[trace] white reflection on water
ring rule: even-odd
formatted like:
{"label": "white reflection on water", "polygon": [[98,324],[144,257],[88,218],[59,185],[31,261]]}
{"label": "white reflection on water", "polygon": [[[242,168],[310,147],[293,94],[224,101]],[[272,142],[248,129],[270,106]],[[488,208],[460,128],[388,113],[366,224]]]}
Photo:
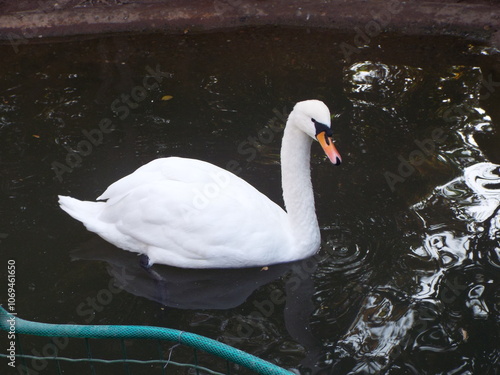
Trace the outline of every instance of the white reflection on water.
{"label": "white reflection on water", "polygon": [[414,250],[414,255],[427,261],[434,261],[435,268],[430,271],[420,273],[418,282],[420,289],[414,296],[414,298],[421,299],[430,297],[434,295],[438,289],[439,282],[445,270],[460,265],[467,256],[469,248],[469,236],[455,237],[456,235],[452,232],[446,231],[444,232],[427,235],[422,246]]}
{"label": "white reflection on water", "polygon": [[[450,268],[459,266],[471,256],[470,241],[485,230],[484,226],[489,226],[490,237],[499,231],[495,224],[499,216],[494,215],[500,205],[500,166],[486,162],[481,162],[465,168],[463,175],[442,186],[436,188],[430,198],[422,202],[415,204],[412,208],[421,219],[427,230],[422,246],[412,250],[414,256],[428,262],[433,262],[434,266],[431,271],[421,272],[419,276],[420,291],[413,297],[420,299],[434,297],[438,291],[439,283],[444,273]],[[436,232],[433,228],[447,227],[444,223],[432,222],[431,214],[426,212],[435,205],[436,197],[443,198],[438,200],[439,204],[448,206],[454,214],[454,218],[466,224],[467,232],[452,231],[446,229]],[[491,223],[488,222],[491,217]]]}
{"label": "white reflection on water", "polygon": [[[347,93],[355,103],[371,106],[372,105],[388,104],[397,100],[403,100],[418,84],[422,79],[423,73],[423,69],[417,67],[407,66],[396,66],[367,61],[356,63],[345,69],[344,76]],[[393,93],[398,93],[397,98]]]}
{"label": "white reflection on water", "polygon": [[[431,82],[422,70],[412,66],[383,64],[379,62],[363,61],[344,68],[343,75],[345,93],[353,107],[364,114],[352,122],[357,139],[363,146],[377,143],[392,148],[387,154],[409,154],[412,149],[391,145],[382,129],[390,124],[391,132],[401,132],[411,139],[425,136],[423,130],[436,124],[447,130],[447,141],[434,150],[433,156],[405,181],[407,192],[399,192],[414,203],[414,197],[425,191],[426,197],[405,210],[397,234],[365,230],[363,234],[351,237],[347,232],[339,249],[355,255],[347,257],[338,256],[321,266],[316,275],[321,283],[316,297],[321,306],[314,318],[325,320],[331,327],[347,321],[346,316],[351,315],[350,326],[346,331],[335,331],[325,336],[332,350],[325,355],[324,366],[332,366],[331,374],[372,374],[387,373],[389,367],[397,373],[425,373],[427,365],[434,372],[440,365],[424,363],[428,353],[447,353],[438,358],[444,361],[442,373],[471,373],[478,368],[478,355],[466,352],[469,339],[480,334],[468,329],[477,321],[484,322],[498,315],[499,304],[495,302],[494,273],[500,266],[500,166],[488,162],[476,139],[476,134],[493,132],[494,124],[481,102],[484,78],[480,67],[454,65],[441,72],[438,80]],[[349,261],[349,273],[339,273],[336,259]],[[394,267],[388,261],[376,262],[381,256],[393,255]],[[429,95],[430,101],[415,102],[416,95]],[[448,352],[458,349],[455,360],[447,357]],[[432,93],[422,87],[433,84]],[[426,122],[416,123],[422,113]],[[387,269],[377,269],[377,263]],[[418,107],[422,103],[430,108]],[[378,223],[385,219],[376,217]]]}
{"label": "white reflection on water", "polygon": [[[494,245],[480,248],[480,239],[499,242],[500,234],[500,166],[490,163],[483,162],[466,167],[462,176],[434,189],[431,195],[411,208],[421,220],[424,231],[420,246],[409,250],[410,259],[417,260],[420,267],[410,266],[411,274],[406,275],[407,282],[415,286],[394,287],[391,283],[374,288],[366,295],[350,328],[338,341],[335,350],[335,356],[344,362],[355,359],[354,365],[350,366],[348,374],[381,374],[406,350],[411,350],[415,353],[444,353],[455,350],[461,344],[467,342],[469,334],[454,311],[468,311],[472,319],[484,321],[492,314],[491,299],[487,300],[488,290],[493,281],[483,274],[477,264],[477,254],[488,260],[489,264],[498,267],[499,247]],[[455,317],[449,321],[442,316],[448,308]],[[438,208],[450,214],[448,218],[436,214]],[[468,368],[468,362],[464,359],[460,368]]]}
{"label": "white reflection on water", "polygon": [[363,302],[362,308],[353,324],[346,335],[338,342],[337,354],[342,357],[348,357],[350,353],[356,353],[356,357],[363,358],[354,367],[349,374],[376,374],[388,366],[391,360],[399,355],[401,349],[404,345],[409,331],[414,323],[414,310],[407,307],[406,301],[402,301],[391,291],[378,291],[368,295]]}

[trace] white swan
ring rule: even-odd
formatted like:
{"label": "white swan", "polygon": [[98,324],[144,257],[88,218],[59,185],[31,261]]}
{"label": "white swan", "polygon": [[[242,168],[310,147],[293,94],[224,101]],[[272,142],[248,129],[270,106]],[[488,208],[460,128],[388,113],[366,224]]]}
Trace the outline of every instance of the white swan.
{"label": "white swan", "polygon": [[150,265],[157,263],[186,268],[232,268],[262,266],[302,259],[317,253],[320,243],[320,233],[314,206],[314,199],[310,175],[310,149],[313,139],[317,139],[333,164],[340,164],[341,158],[333,143],[329,110],[323,102],[316,100],[310,100],[297,103],[288,118],[282,141],[281,162],[283,196],[287,212],[246,182],[230,172],[203,161],[174,157],[157,159],[139,168],[131,174],[115,182],[98,198],[101,202],[80,201],[71,197],[59,196],[59,202],[62,209],[107,241],[122,249],[147,255]]}

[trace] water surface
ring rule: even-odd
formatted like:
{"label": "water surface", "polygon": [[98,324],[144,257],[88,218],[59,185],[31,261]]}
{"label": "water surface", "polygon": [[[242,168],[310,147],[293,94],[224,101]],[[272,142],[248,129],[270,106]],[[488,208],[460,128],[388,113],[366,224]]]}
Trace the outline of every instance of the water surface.
{"label": "water surface", "polygon": [[[495,374],[499,366],[499,314],[498,273],[500,265],[500,200],[499,63],[496,51],[452,38],[415,38],[381,35],[347,56],[342,43],[354,45],[353,36],[310,30],[250,29],[237,32],[200,35],[123,35],[22,45],[17,54],[8,44],[1,46],[0,101],[1,244],[3,265],[15,258],[17,269],[16,310],[23,318],[56,323],[155,325],[180,329],[214,338],[286,367],[305,373],[362,374]],[[313,98],[322,99],[330,107],[337,146],[345,162],[339,167],[331,167],[318,147],[313,147],[312,175],[322,239],[322,250],[313,258],[292,264],[261,269],[192,271],[156,265],[150,274],[140,268],[137,256],[106,244],[57,207],[57,194],[94,200],[110,183],[157,157],[181,156],[201,159],[232,170],[281,205],[279,151],[283,122],[296,101]],[[114,346],[95,343],[98,355],[111,358],[118,352]],[[157,357],[129,342],[130,356]],[[72,365],[71,374],[87,374],[89,369]],[[82,355],[75,343],[64,350]],[[55,373],[49,365],[40,372]]]}

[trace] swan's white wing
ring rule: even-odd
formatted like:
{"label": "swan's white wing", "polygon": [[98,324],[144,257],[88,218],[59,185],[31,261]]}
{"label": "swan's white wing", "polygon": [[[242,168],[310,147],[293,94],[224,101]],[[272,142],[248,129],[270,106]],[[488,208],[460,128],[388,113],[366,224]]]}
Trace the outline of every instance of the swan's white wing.
{"label": "swan's white wing", "polygon": [[135,171],[110,185],[102,195],[97,198],[99,200],[116,199],[138,187],[146,183],[150,183],[173,180],[183,182],[198,182],[209,181],[214,173],[216,174],[221,169],[209,163],[194,159],[174,157],[156,159],[142,166]]}
{"label": "swan's white wing", "polygon": [[231,173],[208,163],[190,159],[170,158],[156,160],[140,168],[135,172],[111,185],[99,199],[109,199],[99,218],[104,224],[99,234],[109,241],[128,250],[146,253],[153,263],[162,263],[185,267],[235,267],[264,265],[286,260],[286,251],[291,246],[289,229],[286,213],[278,206],[243,180]]}

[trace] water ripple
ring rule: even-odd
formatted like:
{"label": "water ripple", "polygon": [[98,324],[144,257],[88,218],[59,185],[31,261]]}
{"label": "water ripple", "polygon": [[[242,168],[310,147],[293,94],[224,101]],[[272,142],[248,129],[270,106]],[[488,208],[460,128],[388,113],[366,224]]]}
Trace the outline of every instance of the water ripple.
{"label": "water ripple", "polygon": [[370,245],[363,240],[354,238],[351,234],[346,231],[342,232],[339,239],[338,233],[333,233],[324,229],[322,234],[325,239],[322,245],[322,250],[328,254],[322,264],[320,272],[328,274],[340,273],[345,276],[355,276],[363,272],[368,271],[370,257],[373,252],[370,248]]}
{"label": "water ripple", "polygon": [[344,80],[347,86],[346,90],[355,101],[367,105],[373,105],[388,104],[394,101],[394,93],[399,92],[398,100],[404,99],[407,93],[413,90],[422,79],[422,69],[408,66],[403,66],[389,65],[368,61],[355,63],[344,70]]}
{"label": "water ripple", "polygon": [[[344,241],[332,240],[331,250],[332,258],[319,270],[323,273],[320,297],[326,296],[321,301],[324,319],[333,325],[345,321],[345,316],[353,313],[353,309],[359,309],[346,332],[330,332],[330,337],[336,334],[338,338],[332,356],[334,360],[333,373],[364,374],[381,374],[389,368],[395,369],[402,365],[411,367],[413,360],[397,362],[404,350],[425,358],[435,355],[456,353],[458,348],[471,341],[480,339],[481,335],[472,329],[469,324],[483,324],[491,329],[493,323],[490,318],[499,314],[499,295],[495,288],[500,255],[500,166],[490,163],[478,163],[465,168],[463,175],[436,189],[430,196],[412,207],[415,213],[422,221],[422,230],[400,261],[404,269],[397,269],[402,275],[391,279],[383,286],[363,288],[363,285],[374,285],[366,278],[385,273],[380,267],[370,266],[376,271],[370,276],[370,268],[366,262],[375,263],[370,254],[374,251],[345,232],[341,237]],[[466,374],[472,367],[470,358],[464,358],[455,370]],[[334,275],[338,271],[350,276],[346,280]],[[421,363],[416,368],[426,368]],[[322,318],[318,312],[315,318]]]}

